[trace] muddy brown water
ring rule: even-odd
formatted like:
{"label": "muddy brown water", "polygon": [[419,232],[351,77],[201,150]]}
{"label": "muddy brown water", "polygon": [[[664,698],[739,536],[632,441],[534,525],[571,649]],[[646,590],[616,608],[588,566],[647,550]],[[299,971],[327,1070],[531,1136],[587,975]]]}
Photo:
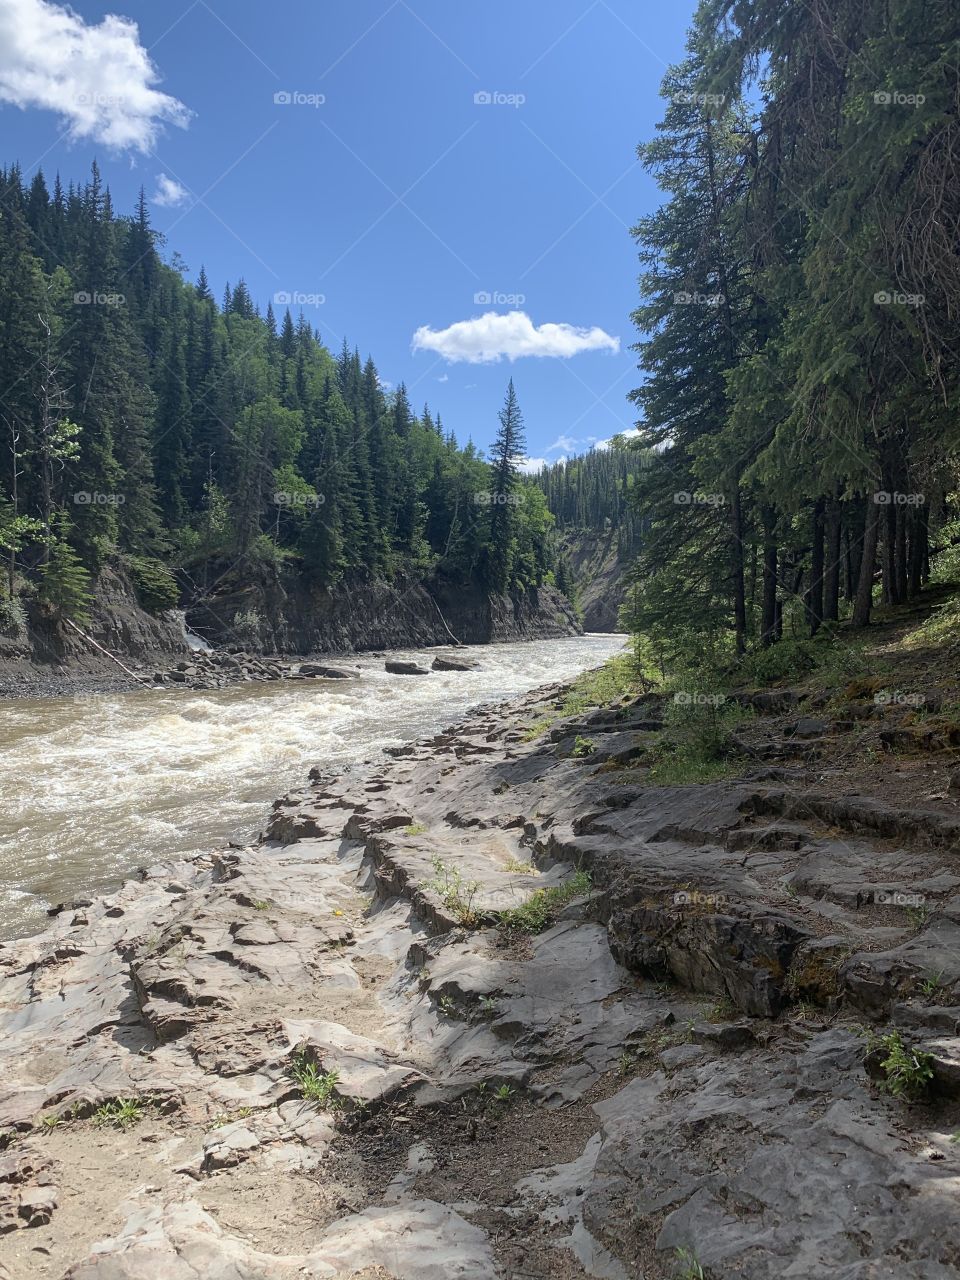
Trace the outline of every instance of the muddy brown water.
{"label": "muddy brown water", "polygon": [[[471,648],[468,654],[480,663],[479,671],[407,677],[386,674],[382,659],[361,656],[342,665],[359,667],[359,679],[349,682],[247,684],[213,692],[164,690],[0,702],[0,938],[23,936],[43,927],[50,904],[110,890],[139,867],[249,839],[263,826],[273,799],[303,782],[311,766],[346,767],[375,757],[379,749],[439,730],[479,703],[509,699],[544,684],[572,678],[622,649],[624,636],[589,635],[567,639]],[[432,654],[414,651],[390,656],[417,659],[428,666]]]}

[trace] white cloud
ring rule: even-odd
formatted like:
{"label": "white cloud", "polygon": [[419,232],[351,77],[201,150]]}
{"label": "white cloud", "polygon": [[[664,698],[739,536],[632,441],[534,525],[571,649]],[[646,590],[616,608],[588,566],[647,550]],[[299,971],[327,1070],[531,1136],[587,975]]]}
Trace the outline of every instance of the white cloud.
{"label": "white cloud", "polygon": [[545,458],[526,457],[518,460],[517,464],[520,472],[528,475],[532,475],[537,473],[550,465]]}
{"label": "white cloud", "polygon": [[[621,437],[627,440],[638,437],[641,433],[637,427],[627,428],[617,434]],[[596,440],[593,447],[602,450],[609,449],[611,446],[612,438]]]}
{"label": "white cloud", "polygon": [[496,362],[505,357],[512,361],[527,356],[568,358],[581,352],[600,350],[619,351],[619,340],[597,327],[586,329],[564,324],[546,323],[536,327],[525,312],[515,310],[505,314],[490,311],[479,317],[455,323],[441,331],[423,325],[415,332],[412,345],[414,351],[425,350],[436,352],[451,362],[484,363]]}
{"label": "white cloud", "polygon": [[174,206],[184,203],[189,197],[189,193],[185,187],[175,179],[171,179],[168,175],[162,173],[157,175],[157,189],[152,198],[154,203],[161,206]]}
{"label": "white cloud", "polygon": [[559,451],[567,454],[574,453],[583,442],[571,436],[562,434],[545,450],[548,453]]}
{"label": "white cloud", "polygon": [[185,126],[191,113],[180,101],[154,88],[160,75],[140,42],[138,24],[126,18],[108,14],[98,25],[87,24],[79,14],[47,0],[0,0],[0,100],[22,108],[40,108],[58,112],[73,139],[90,139],[116,149],[132,148],[143,152],[152,146],[164,122]]}
{"label": "white cloud", "polygon": [[437,378],[437,382],[441,383],[445,383],[449,381],[449,375],[445,373]]}

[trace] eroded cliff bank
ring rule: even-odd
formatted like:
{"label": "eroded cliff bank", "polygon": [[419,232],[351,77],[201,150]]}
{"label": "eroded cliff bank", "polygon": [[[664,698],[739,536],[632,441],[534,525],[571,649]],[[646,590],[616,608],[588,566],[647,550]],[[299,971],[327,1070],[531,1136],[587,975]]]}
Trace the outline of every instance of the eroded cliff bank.
{"label": "eroded cliff bank", "polygon": [[[185,611],[188,627],[214,647],[247,653],[253,657],[337,655],[380,650],[547,639],[581,634],[583,629],[571,603],[551,586],[500,595],[434,581],[388,584],[376,583],[328,592],[309,592],[300,587],[288,591],[277,583],[249,586],[235,593],[197,593]],[[28,696],[87,690],[118,690],[137,686],[135,676],[148,679],[190,657],[191,649],[184,634],[184,615],[176,610],[153,614],[142,607],[131,579],[122,570],[103,569],[97,580],[89,619],[82,628],[88,640],[69,624],[52,620],[34,608],[29,611],[26,625],[0,634],[0,695]]]}

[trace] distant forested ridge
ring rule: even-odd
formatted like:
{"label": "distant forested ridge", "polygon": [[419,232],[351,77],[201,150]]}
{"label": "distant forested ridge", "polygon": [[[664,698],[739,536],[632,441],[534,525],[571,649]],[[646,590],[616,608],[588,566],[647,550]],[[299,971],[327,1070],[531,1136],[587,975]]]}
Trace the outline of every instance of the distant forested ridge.
{"label": "distant forested ridge", "polygon": [[322,593],[342,584],[441,576],[448,581],[469,581],[489,591],[522,591],[552,580],[551,517],[541,488],[517,472],[524,444],[520,407],[511,382],[490,461],[471,444],[461,445],[427,406],[414,410],[404,387],[386,392],[374,362],[346,345],[333,355],[304,316],[260,314],[242,279],[215,300],[203,269],[191,284],[178,262],[164,263],[143,195],[132,217],[117,213],[95,167],[85,185],[49,188],[40,172],[26,186],[16,166],[0,172],[0,537],[6,617],[15,621],[23,602],[38,603],[57,615],[83,617],[93,577],[107,563],[127,566],[146,604],[156,608],[253,579],[291,577]]}
{"label": "distant forested ridge", "polygon": [[633,554],[639,546],[641,519],[637,509],[638,478],[650,465],[649,451],[629,448],[626,437],[616,437],[609,446],[545,467],[537,474],[537,481],[544,493],[558,528],[563,531],[587,530],[616,533],[620,556],[625,557]]}
{"label": "distant forested ridge", "polygon": [[731,653],[775,644],[788,630],[813,632],[846,616],[862,627],[878,600],[894,606],[918,594],[939,547],[956,540],[960,300],[960,12],[951,0],[838,0],[826,6],[798,0],[706,0],[697,11],[685,61],[668,72],[662,90],[668,104],[656,137],[639,148],[641,160],[664,192],[664,204],[635,227],[641,262],[638,355],[643,381],[632,397],[642,414],[640,442],[654,453],[636,488],[637,512],[648,522],[632,594],[633,624],[640,632],[676,646],[691,638],[728,637]]}

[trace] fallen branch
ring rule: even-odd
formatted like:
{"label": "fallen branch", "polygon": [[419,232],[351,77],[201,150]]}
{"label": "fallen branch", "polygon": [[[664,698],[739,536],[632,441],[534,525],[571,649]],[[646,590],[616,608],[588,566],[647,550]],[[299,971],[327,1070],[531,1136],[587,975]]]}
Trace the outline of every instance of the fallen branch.
{"label": "fallen branch", "polygon": [[120,667],[126,674],[139,683],[146,685],[146,681],[128,668],[118,659],[75,624],[68,618],[64,618],[65,623],[88,643]]}
{"label": "fallen branch", "polygon": [[462,647],[462,643],[454,634],[449,627],[440,610],[436,600],[432,597],[431,597],[440,618],[449,636],[458,647]]}

